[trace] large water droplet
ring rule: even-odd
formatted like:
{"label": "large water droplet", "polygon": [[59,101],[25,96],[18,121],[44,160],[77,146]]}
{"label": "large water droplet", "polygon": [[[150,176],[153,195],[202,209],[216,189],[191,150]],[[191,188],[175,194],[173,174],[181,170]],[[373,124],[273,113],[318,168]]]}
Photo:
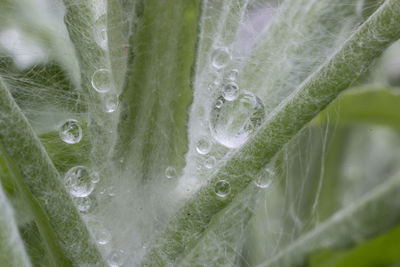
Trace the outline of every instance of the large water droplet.
{"label": "large water droplet", "polygon": [[117,110],[117,109],[119,105],[119,99],[118,95],[114,94],[110,94],[105,97],[105,110],[107,113],[111,113]]}
{"label": "large water droplet", "polygon": [[59,135],[62,140],[63,141],[68,144],[75,144],[81,141],[82,137],[82,129],[80,125],[77,120],[72,119],[68,119],[64,124],[60,126],[59,131]]}
{"label": "large water droplet", "polygon": [[[249,137],[261,124],[265,117],[264,107],[261,100],[251,92],[244,90],[241,93],[235,101],[226,101],[223,96],[218,97],[210,115],[210,130],[213,137],[217,142],[229,148],[238,148],[247,141]],[[222,102],[221,106],[218,109],[217,104]]]}
{"label": "large water droplet", "polygon": [[93,190],[95,185],[92,180],[92,176],[91,176],[89,171],[86,167],[82,166],[77,166],[72,168],[65,174],[64,183],[66,187],[72,196],[79,197],[87,197]]}
{"label": "large water droplet", "polygon": [[124,251],[122,250],[113,250],[109,255],[107,261],[108,265],[111,267],[119,267],[123,264],[124,260]]}
{"label": "large water droplet", "polygon": [[215,192],[217,196],[221,197],[225,197],[230,193],[231,189],[229,182],[224,180],[219,180],[215,185]]}
{"label": "large water droplet", "polygon": [[208,157],[205,161],[204,164],[204,165],[207,169],[211,169],[215,166],[216,162],[216,158],[213,156]]}
{"label": "large water droplet", "polygon": [[215,49],[214,50],[212,53],[212,66],[216,69],[218,70],[223,68],[226,67],[231,60],[231,55],[227,47],[220,47]]}
{"label": "large water droplet", "polygon": [[222,95],[223,96],[225,100],[230,101],[236,100],[240,93],[240,91],[238,85],[234,82],[230,82],[226,84],[225,84],[223,88]]}
{"label": "large water droplet", "polygon": [[168,166],[165,171],[165,176],[169,179],[175,178],[177,175],[176,169],[174,167],[170,166]]}
{"label": "large water droplet", "polygon": [[198,140],[196,147],[197,152],[202,155],[208,154],[211,150],[212,144],[208,137],[202,137],[202,138]]}
{"label": "large water droplet", "polygon": [[262,188],[267,188],[271,185],[273,177],[275,174],[275,172],[269,168],[266,168],[264,173],[262,173],[256,178],[254,182],[257,187]]}
{"label": "large water droplet", "polygon": [[112,77],[111,72],[107,69],[98,69],[93,73],[92,80],[91,82],[93,87],[96,91],[100,93],[104,93],[108,92],[111,88],[113,83],[112,81]]}

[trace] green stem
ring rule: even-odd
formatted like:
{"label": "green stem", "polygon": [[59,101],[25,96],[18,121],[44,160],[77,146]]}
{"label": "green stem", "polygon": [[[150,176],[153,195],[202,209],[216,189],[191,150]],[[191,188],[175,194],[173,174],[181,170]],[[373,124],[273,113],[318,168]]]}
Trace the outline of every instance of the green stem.
{"label": "green stem", "polygon": [[[230,266],[234,262],[243,260],[239,258],[242,254],[240,251],[242,247],[243,236],[247,234],[247,226],[254,213],[254,207],[256,202],[260,196],[260,189],[255,186],[250,186],[233,202],[216,216],[212,219],[207,228],[196,241],[186,247],[184,252],[175,262],[177,266],[206,266],[211,262],[219,266]],[[192,215],[188,213],[188,218]]]}
{"label": "green stem", "polygon": [[164,179],[164,171],[167,166],[172,165],[179,169],[184,166],[184,155],[187,149],[187,140],[186,125],[188,120],[187,111],[192,99],[191,77],[195,51],[199,6],[199,0],[176,0],[172,2],[153,0],[140,2],[138,19],[131,45],[131,68],[128,74],[128,80],[121,97],[121,115],[118,130],[119,137],[116,156],[125,158],[125,164],[139,181]]}
{"label": "green stem", "polygon": [[[3,146],[3,155],[6,155],[9,163],[9,168],[15,171],[13,177],[20,178],[19,186],[22,193],[26,195],[26,199],[31,203],[33,209],[36,213],[36,222],[39,228],[46,229],[46,235],[44,239],[51,238],[53,231],[65,256],[62,257],[57,251],[54,258],[58,258],[65,264],[60,266],[70,265],[66,262],[70,261],[76,265],[83,262],[95,266],[104,266],[103,261],[101,256],[90,236],[86,227],[62,183],[59,175],[43,147],[24,116],[14,101],[1,79],[0,81],[0,140]],[[49,244],[48,247],[58,246],[56,243]],[[20,177],[16,170],[16,169],[20,169]],[[62,260],[63,258],[67,258],[68,260]]]}
{"label": "green stem", "polygon": [[[19,266],[30,267],[31,265],[29,258],[24,248],[23,243],[19,234],[18,229],[11,206],[8,202],[0,182],[0,262],[3,267],[12,267]],[[0,152],[1,154],[1,147]]]}
{"label": "green stem", "polygon": [[[388,0],[363,24],[354,33],[336,52],[331,58],[309,77],[269,115],[266,121],[250,140],[240,148],[232,153],[218,166],[216,171],[210,178],[210,183],[202,188],[192,197],[185,204],[173,219],[169,223],[163,233],[153,242],[153,246],[149,250],[146,259],[155,258],[162,262],[173,262],[189,243],[194,241],[199,234],[203,232],[208,224],[215,215],[229,204],[238,194],[246,188],[260,169],[268,163],[275,154],[295,135],[322,110],[337,97],[340,92],[347,88],[362,74],[366,71],[371,61],[380,55],[384,49],[400,37],[400,2],[396,0]],[[215,195],[214,190],[215,183],[220,180],[230,181],[231,192],[226,198],[221,198]],[[193,214],[189,219],[187,213]]]}
{"label": "green stem", "polygon": [[32,213],[40,233],[52,262],[52,266],[72,266],[71,262],[67,259],[60,245],[57,237],[51,226],[47,216],[45,212],[39,203],[29,190],[25,184],[21,176],[19,168],[13,163],[6,153],[4,147],[0,142],[0,157],[4,163],[7,168],[7,172],[12,180],[16,185],[17,189],[22,195],[25,200],[26,205],[29,205],[29,209]]}

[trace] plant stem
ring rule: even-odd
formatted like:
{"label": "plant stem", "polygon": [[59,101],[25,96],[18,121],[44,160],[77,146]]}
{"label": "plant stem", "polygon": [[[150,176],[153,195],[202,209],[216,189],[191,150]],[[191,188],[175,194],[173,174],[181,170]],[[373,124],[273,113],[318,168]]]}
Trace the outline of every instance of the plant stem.
{"label": "plant stem", "polygon": [[[31,127],[6,88],[2,80],[0,80],[0,141],[3,147],[3,159],[7,157],[8,168],[12,170],[20,191],[32,205],[32,209],[36,214],[36,221],[38,228],[42,230],[44,240],[51,243],[46,244],[50,248],[60,246],[63,251],[62,253],[56,248],[53,257],[64,263],[57,266],[69,266],[68,260],[76,265],[83,262],[95,266],[103,266],[103,260],[76,208],[61,182],[61,178]],[[46,240],[48,234],[51,239],[54,233],[58,242],[51,240]]]}
{"label": "plant stem", "polygon": [[[26,253],[23,243],[19,234],[17,225],[13,214],[12,209],[8,202],[0,182],[0,262],[3,267],[12,267],[19,266],[30,267],[31,265],[29,258]],[[1,147],[0,150],[1,153]]]}
{"label": "plant stem", "polygon": [[170,165],[180,170],[184,164],[184,155],[187,149],[187,139],[186,126],[188,118],[187,111],[192,100],[191,76],[195,53],[199,7],[199,0],[176,0],[172,2],[153,0],[140,2],[140,10],[135,27],[135,34],[132,39],[130,61],[131,68],[128,74],[128,80],[121,97],[121,115],[118,130],[119,138],[116,151],[116,158],[125,157],[125,164],[139,181],[149,181],[153,179],[164,179],[164,169]]}

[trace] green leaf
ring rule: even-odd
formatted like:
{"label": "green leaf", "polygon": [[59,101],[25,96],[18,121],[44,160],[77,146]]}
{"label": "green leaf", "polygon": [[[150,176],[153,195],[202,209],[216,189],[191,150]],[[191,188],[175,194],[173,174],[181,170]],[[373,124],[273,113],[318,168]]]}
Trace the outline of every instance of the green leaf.
{"label": "green leaf", "polygon": [[396,227],[376,237],[363,242],[352,249],[340,250],[330,250],[317,252],[309,256],[309,267],[345,267],[358,266],[363,267],[384,266],[388,266],[396,263],[400,263],[399,245],[400,243],[400,226],[396,226]]}
{"label": "green leaf", "polygon": [[364,124],[372,124],[389,126],[396,130],[400,130],[400,94],[395,90],[382,87],[374,87],[365,87],[355,88],[341,96],[335,101],[312,122],[316,124],[322,121],[329,119],[330,123],[337,124],[343,127],[361,123]]}

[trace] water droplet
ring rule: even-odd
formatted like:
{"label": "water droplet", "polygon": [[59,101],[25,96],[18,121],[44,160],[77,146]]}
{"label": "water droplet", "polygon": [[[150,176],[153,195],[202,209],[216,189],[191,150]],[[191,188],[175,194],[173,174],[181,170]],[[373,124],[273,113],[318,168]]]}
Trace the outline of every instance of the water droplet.
{"label": "water droplet", "polygon": [[232,69],[229,73],[227,77],[228,80],[232,81],[236,81],[238,76],[238,70],[236,69]]}
{"label": "water droplet", "polygon": [[221,108],[224,102],[223,101],[219,99],[219,100],[216,101],[215,108],[219,109],[220,108]]}
{"label": "water droplet", "polygon": [[99,245],[104,245],[108,244],[111,240],[112,237],[110,232],[104,228],[103,227],[99,227],[99,228],[95,230],[94,237],[96,241]]}
{"label": "water droplet", "polygon": [[207,169],[211,169],[215,166],[216,162],[216,158],[214,156],[210,156],[212,157],[209,157],[205,160],[204,165]]}
{"label": "water droplet", "polygon": [[108,187],[106,191],[107,191],[107,195],[111,197],[115,196],[116,195],[116,191],[114,186],[109,186],[111,187]]}
{"label": "water droplet", "polygon": [[234,82],[228,82],[223,88],[222,95],[226,101],[231,101],[235,100],[239,96],[240,92],[238,85]]}
{"label": "water droplet", "polygon": [[72,196],[79,197],[87,197],[93,190],[95,185],[92,180],[92,175],[91,177],[90,173],[86,167],[82,166],[77,166],[72,168],[65,174],[64,183],[66,187]]}
{"label": "water droplet", "polygon": [[80,142],[82,138],[82,129],[80,125],[77,120],[72,119],[68,119],[59,129],[59,135],[62,140],[63,141],[68,144],[75,144]]}
{"label": "water droplet", "polygon": [[165,172],[165,176],[169,179],[175,178],[177,175],[176,169],[174,167],[170,166],[166,168]]}
{"label": "water droplet", "polygon": [[275,172],[269,168],[266,168],[265,171],[265,173],[259,174],[261,175],[257,177],[254,182],[255,182],[255,185],[260,188],[267,188],[271,185],[273,176],[275,175]]}
{"label": "water droplet", "polygon": [[74,198],[74,201],[76,205],[78,210],[83,213],[88,212],[91,207],[91,201],[89,197],[81,197],[77,198]]}
{"label": "water droplet", "polygon": [[111,72],[107,69],[98,69],[93,73],[92,80],[91,82],[93,87],[96,91],[100,93],[104,93],[108,92],[111,88],[113,83],[112,81],[112,77]]}
{"label": "water droplet", "polygon": [[117,109],[119,105],[119,99],[118,95],[114,94],[110,94],[105,97],[105,110],[107,113],[111,113],[117,110]]}
{"label": "water droplet", "polygon": [[123,264],[124,260],[124,251],[122,250],[113,250],[109,255],[107,261],[107,262],[110,267],[119,267]]}
{"label": "water droplet", "polygon": [[107,50],[108,48],[108,37],[107,30],[106,28],[102,28],[99,33],[99,44],[100,46],[103,50]]}
{"label": "water droplet", "polygon": [[220,84],[220,80],[215,80],[208,85],[208,90],[209,92],[213,92],[217,90],[220,86],[221,82]]}
{"label": "water droplet", "polygon": [[94,171],[93,171],[91,175],[92,179],[93,184],[94,183],[98,183],[100,180],[100,176],[98,172]]}
{"label": "water droplet", "polygon": [[219,180],[215,185],[215,192],[217,196],[221,197],[225,197],[230,193],[231,189],[229,182],[224,180]]}
{"label": "water droplet", "polygon": [[216,103],[223,102],[219,109],[215,103],[214,107],[211,111],[209,125],[210,123],[210,130],[213,137],[217,142],[229,148],[237,148],[246,142],[251,134],[256,131],[261,124],[265,117],[264,107],[261,100],[251,92],[244,90],[241,93],[235,101],[227,101],[221,96],[217,98]]}
{"label": "water droplet", "polygon": [[208,154],[211,150],[212,144],[209,139],[209,138],[206,137],[202,137],[202,138],[198,140],[196,147],[197,152],[202,155]]}
{"label": "water droplet", "polygon": [[227,47],[220,47],[215,49],[214,50],[212,54],[212,66],[216,69],[218,70],[224,68],[231,60],[231,55]]}

